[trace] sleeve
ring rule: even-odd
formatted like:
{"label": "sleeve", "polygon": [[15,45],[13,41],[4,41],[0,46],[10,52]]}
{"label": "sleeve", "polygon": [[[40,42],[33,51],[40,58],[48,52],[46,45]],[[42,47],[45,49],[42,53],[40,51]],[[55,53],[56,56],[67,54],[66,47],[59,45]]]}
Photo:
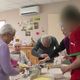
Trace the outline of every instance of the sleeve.
{"label": "sleeve", "polygon": [[39,39],[36,44],[32,50],[32,55],[37,57],[41,57],[40,56],[42,53],[43,52],[40,48],[40,39]]}
{"label": "sleeve", "polygon": [[54,42],[55,50],[59,45],[59,44],[56,38],[54,38]]}
{"label": "sleeve", "polygon": [[54,37],[52,37],[53,50],[52,51],[49,57],[51,58],[59,56],[59,54],[57,53],[53,53],[55,49],[57,49],[59,45],[57,39]]}
{"label": "sleeve", "polygon": [[77,32],[76,33],[74,39],[75,37],[75,52],[80,52],[80,31],[79,31]]}
{"label": "sleeve", "polygon": [[65,49],[64,40],[64,38],[60,43],[60,45],[53,51],[58,53],[64,50]]}
{"label": "sleeve", "polygon": [[21,51],[21,55],[22,59],[20,60],[25,60],[22,62],[26,62],[25,63],[30,65],[31,63],[26,55],[27,54]]}
{"label": "sleeve", "polygon": [[51,59],[54,55],[52,54],[56,54],[58,56],[57,54],[65,49],[64,40],[64,38],[60,43],[60,45],[54,50],[53,51],[51,55],[50,54]]}
{"label": "sleeve", "polygon": [[11,66],[10,55],[9,50],[7,45],[5,46],[6,45],[1,45],[0,48],[0,63],[1,67],[5,74],[12,76],[19,74],[19,71],[15,69]]}

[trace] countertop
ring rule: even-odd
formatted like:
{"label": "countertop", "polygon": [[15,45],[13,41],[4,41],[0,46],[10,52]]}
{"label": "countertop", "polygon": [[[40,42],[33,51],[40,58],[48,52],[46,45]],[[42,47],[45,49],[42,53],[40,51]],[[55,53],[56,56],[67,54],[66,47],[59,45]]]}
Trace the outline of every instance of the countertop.
{"label": "countertop", "polygon": [[[47,76],[48,78],[48,76],[52,78],[52,80],[70,80],[70,72],[68,72],[63,75],[62,76],[62,71],[61,73],[60,68],[54,68],[56,69],[53,68],[48,70],[45,68],[44,67],[41,71],[41,76]],[[10,80],[30,80],[30,77],[28,77],[24,78],[23,75],[24,74],[19,74],[19,75],[11,77],[10,76]],[[56,78],[55,79],[55,77],[56,77]]]}

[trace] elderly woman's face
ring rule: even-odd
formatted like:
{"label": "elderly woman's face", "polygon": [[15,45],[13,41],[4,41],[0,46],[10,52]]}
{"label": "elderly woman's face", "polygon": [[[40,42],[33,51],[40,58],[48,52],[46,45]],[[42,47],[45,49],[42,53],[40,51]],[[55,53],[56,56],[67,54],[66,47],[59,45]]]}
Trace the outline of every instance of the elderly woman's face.
{"label": "elderly woman's face", "polygon": [[8,44],[14,39],[14,35],[7,34],[6,39],[7,44]]}
{"label": "elderly woman's face", "polygon": [[16,44],[15,47],[15,51],[20,51],[21,49],[21,45],[20,44]]}

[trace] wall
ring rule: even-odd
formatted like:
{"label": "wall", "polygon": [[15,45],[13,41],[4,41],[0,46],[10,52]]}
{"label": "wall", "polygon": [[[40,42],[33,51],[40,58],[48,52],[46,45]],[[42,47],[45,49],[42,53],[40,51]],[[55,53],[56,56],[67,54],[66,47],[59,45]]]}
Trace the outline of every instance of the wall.
{"label": "wall", "polygon": [[[0,20],[5,20],[7,24],[8,23],[12,24],[12,26],[16,29],[17,33],[16,38],[21,38],[19,39],[26,40],[26,38],[28,42],[30,42],[30,38],[32,37],[27,37],[23,34],[25,33],[21,31],[21,28],[18,24],[18,22],[23,22],[21,21],[25,22],[29,19],[36,16],[40,16],[40,28],[36,30],[30,31],[33,33],[31,34],[34,38],[35,39],[36,39],[40,36],[38,36],[34,33],[38,31],[41,32],[42,28],[43,27],[45,31],[44,34],[47,33],[47,16],[43,13],[36,15],[27,16],[23,16],[19,15],[19,9],[15,9],[17,10],[13,10],[2,12],[0,14]],[[46,24],[45,25],[45,23],[46,23]],[[40,35],[41,37],[41,34]]]}
{"label": "wall", "polygon": [[[58,39],[59,43],[63,37],[62,33],[61,32],[60,28],[56,28],[55,26],[58,26],[56,25],[60,23],[58,20],[59,17],[56,16],[58,15],[59,15],[61,10],[63,10],[61,9],[69,3],[65,2],[62,2],[64,3],[57,3],[51,4],[41,5],[41,10],[40,14],[36,15],[24,16],[19,15],[19,9],[12,10],[3,12],[0,13],[0,20],[4,20],[7,22],[5,23],[10,23],[11,24],[15,27],[17,31],[19,31],[18,37],[16,34],[16,38],[19,38],[25,40],[27,39],[29,41],[31,40],[29,38],[31,37],[26,37],[23,32],[20,32],[20,25],[19,27],[18,22],[25,21],[30,18],[34,16],[40,16],[41,17],[40,24],[40,29],[37,31],[41,31],[43,26],[43,29],[44,27],[45,33],[44,34],[48,33],[46,34],[53,34],[51,35],[55,34],[53,35]],[[35,39],[39,37],[35,35],[35,31],[36,31],[35,29],[32,33],[32,35]],[[57,15],[55,16],[56,13]]]}
{"label": "wall", "polygon": [[60,42],[64,37],[63,33],[62,33],[61,29],[60,25],[61,27],[60,19],[60,15],[58,14],[49,14],[48,17],[48,34],[54,35],[58,40]]}

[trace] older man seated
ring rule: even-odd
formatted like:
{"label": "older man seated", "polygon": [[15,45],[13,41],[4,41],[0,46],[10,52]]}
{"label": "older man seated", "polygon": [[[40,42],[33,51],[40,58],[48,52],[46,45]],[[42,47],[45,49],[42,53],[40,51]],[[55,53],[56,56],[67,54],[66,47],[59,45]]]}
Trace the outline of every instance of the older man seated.
{"label": "older man seated", "polygon": [[16,67],[18,62],[18,64],[26,64],[27,68],[28,67],[32,64],[31,63],[27,57],[25,52],[24,54],[23,50],[22,52],[21,49],[21,44],[18,42],[17,41],[14,45],[14,51],[12,51],[10,55],[11,55],[11,60],[14,67]]}

